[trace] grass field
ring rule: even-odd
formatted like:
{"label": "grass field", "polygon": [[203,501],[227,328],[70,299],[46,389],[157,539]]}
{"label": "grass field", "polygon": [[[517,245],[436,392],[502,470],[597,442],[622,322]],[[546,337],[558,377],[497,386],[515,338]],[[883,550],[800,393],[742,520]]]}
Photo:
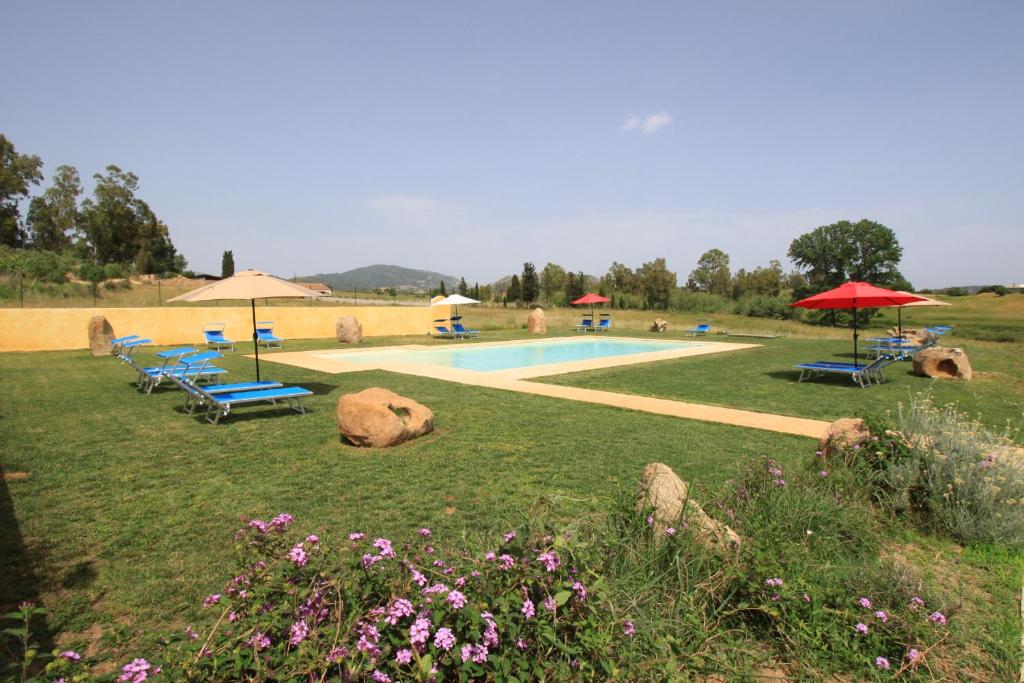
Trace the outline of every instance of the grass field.
{"label": "grass field", "polygon": [[[624,490],[632,490],[645,463],[659,460],[699,487],[716,490],[749,458],[767,454],[789,468],[807,462],[814,452],[813,440],[373,371],[335,376],[266,362],[263,375],[313,389],[307,416],[259,408],[245,410],[217,428],[180,413],[181,392],[163,388],[148,397],[135,392],[132,372],[113,358],[91,358],[86,351],[0,355],[0,463],[4,475],[0,503],[0,607],[31,597],[50,608],[49,637],[117,660],[166,631],[199,618],[199,599],[219,586],[232,557],[232,536],[240,515],[269,516],[285,510],[312,527],[344,532],[353,529],[399,535],[423,524],[457,537],[521,522],[541,499],[566,519],[603,509]],[[930,389],[938,402],[955,401],[995,425],[1022,417],[1024,386],[1020,344],[953,340],[967,347],[979,376],[973,383],[929,381],[906,374],[907,363],[889,368],[890,384],[865,390],[832,380],[796,385],[791,363],[848,354],[845,331],[782,322],[724,318],[715,327],[789,334],[789,339],[765,341],[761,349],[555,377],[545,381],[820,418],[890,410],[913,392]],[[963,549],[947,541],[906,531],[901,541],[927,566],[929,556],[954,558],[955,581],[983,593],[984,613],[967,604],[960,637],[986,643],[1003,670],[1015,651],[1021,554],[991,547]],[[366,451],[341,444],[333,408],[340,394],[380,385],[429,405],[437,416],[434,434],[387,451]],[[525,311],[474,309],[473,326],[512,328],[485,334],[485,340],[524,338]],[[638,335],[650,312],[616,312],[623,334]],[[252,360],[230,353],[223,362],[238,381],[252,375]],[[337,346],[324,340],[288,342],[288,351]],[[551,332],[574,321],[573,311],[548,316]],[[425,338],[366,339],[366,345],[425,342]],[[668,316],[674,327],[693,324],[688,316]]]}

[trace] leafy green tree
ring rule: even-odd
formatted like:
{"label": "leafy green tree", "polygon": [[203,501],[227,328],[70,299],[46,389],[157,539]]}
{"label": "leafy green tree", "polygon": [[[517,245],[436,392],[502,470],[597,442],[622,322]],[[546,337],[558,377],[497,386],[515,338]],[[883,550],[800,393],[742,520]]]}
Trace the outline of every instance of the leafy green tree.
{"label": "leafy green tree", "polygon": [[556,293],[560,293],[565,290],[566,280],[566,272],[564,268],[557,264],[549,262],[545,266],[541,273],[540,280],[540,286],[546,300],[551,301]]}
{"label": "leafy green tree", "polygon": [[585,285],[585,277],[582,271],[577,274],[568,273],[566,285],[566,298],[567,302],[571,302],[581,297],[585,293],[584,289]]}
{"label": "leafy green tree", "polygon": [[478,281],[474,286],[472,297],[478,301],[482,301],[481,296],[481,290]]}
{"label": "leafy green tree", "polygon": [[447,296],[446,287],[444,280],[440,280],[440,286],[438,291],[440,296]]}
{"label": "leafy green tree", "polygon": [[609,287],[614,291],[636,294],[640,292],[639,280],[636,273],[629,267],[614,261],[604,279]]}
{"label": "leafy green tree", "polygon": [[0,133],[0,244],[15,247],[26,246],[28,239],[28,232],[22,222],[19,203],[29,195],[30,186],[39,184],[43,177],[41,170],[43,163],[39,156],[22,154],[17,153],[13,144],[4,135]]}
{"label": "leafy green tree", "polygon": [[733,278],[732,293],[734,299],[749,295],[762,296],[778,296],[782,288],[783,274],[781,262],[773,259],[768,267],[759,267],[749,272],[743,269],[738,270]]}
{"label": "leafy green tree", "polygon": [[469,296],[469,290],[468,285],[464,277],[462,277],[458,285],[458,293],[463,296]]}
{"label": "leafy green tree", "polygon": [[667,269],[665,258],[658,258],[653,261],[642,264],[637,273],[642,286],[642,291],[648,308],[666,310],[668,306],[671,293],[677,286],[677,277],[675,273]]}
{"label": "leafy green tree", "polygon": [[864,219],[855,223],[846,220],[820,227],[798,237],[791,243],[788,253],[790,258],[804,274],[808,284],[794,292],[795,299],[830,289],[850,280],[861,281],[888,288],[906,289],[909,285],[898,269],[903,251],[893,230],[877,222]]}
{"label": "leafy green tree", "polygon": [[221,269],[221,278],[227,278],[233,276],[235,272],[235,264],[232,250],[223,251]]}
{"label": "leafy green tree", "polygon": [[725,297],[729,295],[732,282],[730,267],[730,260],[729,255],[718,249],[711,249],[703,254],[698,261],[696,269],[690,272],[687,284],[688,288],[716,294]]}
{"label": "leafy green tree", "polygon": [[522,298],[522,289],[518,275],[513,274],[510,284],[506,292],[505,298],[508,303],[518,303]]}
{"label": "leafy green tree", "polygon": [[53,185],[45,190],[43,194],[32,199],[29,206],[27,220],[32,236],[32,247],[40,249],[54,251],[60,251],[69,246],[76,232],[79,220],[78,199],[82,192],[79,174],[75,166],[61,165],[57,169],[53,179]]}
{"label": "leafy green tree", "polygon": [[135,196],[138,186],[138,176],[110,164],[106,169],[107,175],[95,174],[96,186],[92,197],[82,202],[81,221],[85,244],[94,263],[101,264],[115,262],[134,267],[139,273],[180,272],[185,263],[172,244],[167,226],[159,220],[145,202]]}
{"label": "leafy green tree", "polygon": [[531,304],[537,301],[540,290],[540,284],[534,264],[530,262],[523,263],[523,271],[521,283],[522,291],[522,300],[524,303]]}

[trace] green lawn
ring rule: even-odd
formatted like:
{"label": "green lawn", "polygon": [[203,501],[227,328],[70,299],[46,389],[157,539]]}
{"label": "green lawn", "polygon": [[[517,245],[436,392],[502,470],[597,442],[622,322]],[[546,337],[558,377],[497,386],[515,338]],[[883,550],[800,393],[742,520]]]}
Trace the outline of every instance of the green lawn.
{"label": "green lawn", "polygon": [[[377,371],[332,375],[267,362],[263,375],[314,390],[306,416],[264,408],[246,408],[217,427],[180,413],[181,392],[167,387],[147,396],[135,392],[131,370],[114,359],[73,352],[0,354],[0,465],[4,474],[0,504],[0,608],[30,597],[50,608],[49,635],[62,644],[93,648],[115,658],[164,632],[199,618],[201,597],[221,587],[232,558],[232,537],[241,517],[293,513],[305,528],[392,534],[401,539],[423,524],[454,537],[519,523],[542,498],[568,519],[605,508],[623,488],[633,489],[645,463],[663,461],[685,479],[713,489],[735,475],[742,461],[764,454],[789,467],[808,461],[815,447],[809,439],[474,387]],[[777,340],[758,349],[543,380],[822,418],[886,409],[930,382],[905,375],[905,364],[890,369],[891,385],[862,390],[836,382],[796,385],[789,367],[794,360],[822,358],[847,346],[834,340]],[[423,439],[381,452],[341,445],[333,409],[340,394],[380,385],[422,402],[435,411],[437,431]],[[936,398],[956,401],[996,422],[1020,414],[1022,399],[1019,346],[972,345],[968,349],[982,375],[977,382],[936,384]],[[994,619],[977,623],[1003,642],[1016,623],[1013,601],[1021,568],[1020,555],[982,550],[963,556],[964,572],[987,572]],[[251,377],[253,363],[236,352],[223,359],[234,380]],[[324,340],[289,343],[289,350],[336,347]],[[366,345],[423,342],[422,338],[367,339]],[[929,549],[950,554],[952,543],[928,538]],[[520,330],[487,334],[487,340],[526,337]]]}
{"label": "green lawn", "polygon": [[[766,412],[831,420],[843,417],[894,410],[898,403],[917,393],[930,390],[937,404],[956,402],[968,413],[980,413],[987,424],[1002,429],[1009,420],[1020,426],[1024,414],[1024,355],[1020,344],[957,341],[955,337],[950,342],[965,347],[975,372],[974,381],[933,380],[912,375],[912,362],[896,362],[884,370],[887,383],[862,389],[840,375],[798,383],[795,363],[825,360],[851,362],[852,346],[850,341],[793,339],[748,340],[763,344],[763,348],[540,378],[535,381],[727,406]],[[733,341],[728,338],[708,337],[714,341]]]}
{"label": "green lawn", "polygon": [[[634,487],[643,466],[654,459],[669,464],[685,479],[714,486],[732,475],[739,460],[765,453],[790,464],[814,452],[812,440],[484,389],[376,371],[333,376],[266,362],[263,375],[313,389],[307,416],[264,408],[245,409],[216,427],[180,413],[181,392],[167,387],[147,396],[136,393],[131,370],[113,358],[91,358],[85,351],[0,355],[2,468],[8,478],[27,471],[27,479],[9,479],[1,502],[0,573],[13,579],[0,583],[0,605],[37,595],[55,614],[50,627],[59,632],[83,632],[92,624],[116,625],[159,629],[196,615],[198,598],[219,586],[232,553],[232,536],[240,515],[265,516],[286,510],[308,525],[403,535],[423,524],[456,533],[519,521],[541,497],[552,496],[567,516],[601,508],[622,487]],[[380,385],[423,402],[436,412],[436,432],[421,440],[384,451],[362,450],[340,444],[333,407],[340,394]],[[230,353],[223,364],[239,379],[252,375],[252,361]],[[323,341],[290,344],[290,349],[334,346]]]}

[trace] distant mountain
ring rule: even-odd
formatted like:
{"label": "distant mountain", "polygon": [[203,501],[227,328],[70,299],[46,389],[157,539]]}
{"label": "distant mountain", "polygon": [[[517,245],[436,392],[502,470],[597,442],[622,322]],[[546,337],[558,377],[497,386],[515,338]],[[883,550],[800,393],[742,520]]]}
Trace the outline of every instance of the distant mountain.
{"label": "distant mountain", "polygon": [[454,291],[458,287],[459,278],[431,271],[413,269],[392,265],[377,264],[350,270],[342,273],[317,274],[299,277],[300,281],[324,282],[336,290],[346,290],[357,289],[366,291],[379,288],[392,287],[400,290],[426,292],[439,286],[440,282],[444,281],[448,292]]}

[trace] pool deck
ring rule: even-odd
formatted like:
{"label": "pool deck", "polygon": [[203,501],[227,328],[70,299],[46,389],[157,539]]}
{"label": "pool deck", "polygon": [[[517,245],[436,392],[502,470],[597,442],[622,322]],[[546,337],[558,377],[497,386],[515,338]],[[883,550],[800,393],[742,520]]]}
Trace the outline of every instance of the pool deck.
{"label": "pool deck", "polygon": [[[331,374],[366,371],[377,369],[489,388],[604,405],[643,412],[765,430],[814,438],[823,436],[829,423],[824,421],[629,394],[548,384],[524,380],[546,376],[747,349],[758,348],[757,344],[711,342],[702,340],[697,345],[646,353],[625,355],[486,372],[425,364],[384,361],[377,363],[357,363],[345,360],[345,356],[399,349],[421,350],[459,347],[455,341],[450,347],[411,345],[335,350],[275,353],[262,356],[261,360],[285,364]],[[460,348],[475,348],[513,344],[529,344],[533,341],[513,341],[509,342],[476,342]],[[553,341],[549,338],[537,341]]]}

